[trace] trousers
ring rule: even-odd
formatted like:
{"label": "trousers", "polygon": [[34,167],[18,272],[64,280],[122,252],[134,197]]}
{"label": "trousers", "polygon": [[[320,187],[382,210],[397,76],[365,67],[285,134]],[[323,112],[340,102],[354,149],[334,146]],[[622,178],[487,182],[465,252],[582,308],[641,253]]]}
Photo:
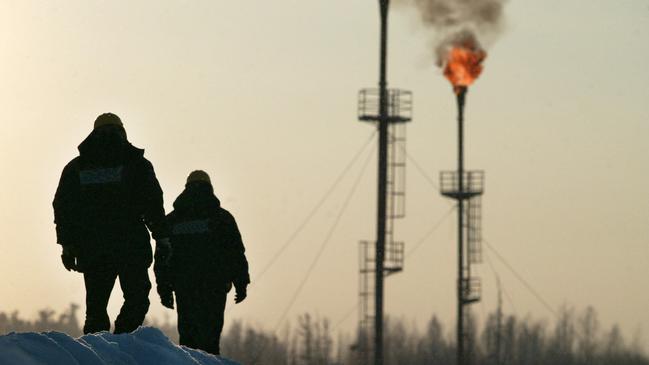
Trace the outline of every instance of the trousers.
{"label": "trousers", "polygon": [[107,265],[100,268],[89,269],[84,270],[84,280],[86,291],[86,316],[83,330],[84,334],[110,330],[110,321],[107,311],[107,305],[116,280],[118,277],[124,301],[119,314],[115,321],[114,333],[129,333],[138,328],[143,322],[150,304],[148,297],[151,287],[146,266]]}
{"label": "trousers", "polygon": [[227,294],[224,290],[220,290],[212,288],[201,288],[201,284],[196,286],[185,288],[175,288],[177,309],[178,313],[178,324],[179,340],[180,344],[191,348],[200,349],[212,354],[220,355],[220,339],[224,321],[224,314],[226,303]]}

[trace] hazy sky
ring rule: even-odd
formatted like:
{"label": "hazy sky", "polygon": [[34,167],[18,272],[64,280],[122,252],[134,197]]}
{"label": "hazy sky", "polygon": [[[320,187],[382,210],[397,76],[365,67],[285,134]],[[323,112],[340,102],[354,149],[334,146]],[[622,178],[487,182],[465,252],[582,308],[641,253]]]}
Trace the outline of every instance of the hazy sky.
{"label": "hazy sky", "polygon": [[[375,239],[376,146],[373,142],[324,205],[277,262],[261,278],[257,275],[295,230],[374,131],[371,125],[355,121],[357,89],[375,86],[378,78],[378,14],[376,1],[344,0],[314,1],[47,1],[1,0],[0,5],[0,233],[0,312],[18,309],[27,317],[46,306],[60,311],[71,302],[84,303],[83,276],[63,270],[56,245],[51,203],[63,165],[77,155],[76,146],[87,136],[97,115],[108,110],[121,116],[132,144],[143,148],[154,165],[169,209],[190,171],[201,167],[211,174],[217,195],[237,219],[245,241],[253,282],[247,301],[228,312],[228,321],[238,317],[274,329],[335,220],[366,157],[372,160],[315,269],[289,313],[289,319],[307,311],[324,315],[337,324],[357,302],[358,240]],[[490,50],[483,75],[469,91],[467,103],[467,167],[486,170],[486,190],[483,198],[484,236],[553,307],[595,305],[605,328],[618,321],[629,336],[643,330],[649,344],[649,296],[646,279],[649,275],[649,148],[646,143],[649,132],[649,0],[510,0],[506,8],[506,28]],[[450,86],[433,63],[428,36],[411,10],[394,8],[390,17],[389,84],[414,91],[414,120],[408,127],[408,154],[436,181],[439,170],[455,168],[455,105]],[[451,326],[455,312],[455,220],[452,214],[406,261],[405,271],[386,280],[386,313],[422,323],[435,313]],[[451,207],[409,160],[407,216],[397,227],[397,236],[410,250]],[[551,319],[551,313],[485,248],[511,300],[504,303],[506,313]],[[496,277],[486,261],[478,270],[483,279],[483,301],[473,307],[479,316],[496,306]],[[162,318],[164,311],[153,290],[150,314]],[[113,320],[122,299],[117,288],[109,304]],[[355,312],[339,328],[349,330],[356,324]]]}

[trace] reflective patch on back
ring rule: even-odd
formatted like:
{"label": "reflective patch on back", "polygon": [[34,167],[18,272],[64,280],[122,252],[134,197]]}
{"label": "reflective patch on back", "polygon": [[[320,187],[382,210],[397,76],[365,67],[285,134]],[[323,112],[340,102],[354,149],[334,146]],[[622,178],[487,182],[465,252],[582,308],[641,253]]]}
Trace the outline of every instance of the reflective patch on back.
{"label": "reflective patch on back", "polygon": [[199,220],[187,221],[175,224],[172,228],[172,234],[178,235],[187,234],[199,234],[206,233],[210,232],[209,226],[209,222],[208,218],[203,220]]}
{"label": "reflective patch on back", "polygon": [[97,184],[118,183],[122,181],[122,177],[123,165],[118,167],[110,168],[104,168],[84,170],[80,171],[80,182],[82,185]]}

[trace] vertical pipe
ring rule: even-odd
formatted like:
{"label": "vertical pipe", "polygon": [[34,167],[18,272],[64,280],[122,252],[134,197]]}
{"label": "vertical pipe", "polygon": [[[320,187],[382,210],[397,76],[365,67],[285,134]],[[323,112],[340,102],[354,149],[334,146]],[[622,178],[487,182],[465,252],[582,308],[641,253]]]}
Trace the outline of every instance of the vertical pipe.
{"label": "vertical pipe", "polygon": [[463,117],[464,105],[466,91],[465,87],[456,88],[458,108],[458,165],[457,169],[458,179],[458,190],[459,194],[458,199],[458,288],[457,297],[458,301],[457,326],[457,365],[465,365],[465,346],[464,307],[465,302],[464,283],[464,205],[464,143],[463,139],[464,135]]}
{"label": "vertical pipe", "polygon": [[378,161],[378,187],[377,220],[377,238],[376,251],[375,323],[374,365],[383,365],[383,323],[384,271],[385,238],[386,226],[387,172],[388,117],[387,94],[387,58],[387,27],[389,0],[379,0],[380,8],[380,22],[381,32],[380,46],[379,115],[378,128],[379,132]]}
{"label": "vertical pipe", "polygon": [[497,277],[498,293],[498,299],[497,320],[496,343],[496,353],[495,357],[496,365],[501,365],[501,347],[502,339],[501,335],[502,327],[502,299],[501,286],[499,277]]}

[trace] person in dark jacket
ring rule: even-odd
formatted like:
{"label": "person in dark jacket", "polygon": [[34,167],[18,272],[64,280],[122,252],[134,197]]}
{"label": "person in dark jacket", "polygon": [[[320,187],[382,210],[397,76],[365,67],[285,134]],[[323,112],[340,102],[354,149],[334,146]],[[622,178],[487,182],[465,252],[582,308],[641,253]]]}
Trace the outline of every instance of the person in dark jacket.
{"label": "person in dark jacket", "polygon": [[174,202],[174,210],[166,217],[171,233],[171,258],[166,266],[163,260],[157,261],[154,268],[156,274],[157,288],[163,306],[173,309],[175,291],[178,316],[179,344],[218,355],[220,351],[219,344],[223,325],[227,294],[234,284],[236,291],[235,302],[239,303],[245,299],[249,282],[248,265],[241,236],[234,218],[228,211],[222,208],[219,200],[214,194],[209,176],[203,171],[193,171],[189,176],[184,190]]}
{"label": "person in dark jacket", "polygon": [[116,278],[119,280],[125,301],[115,322],[114,333],[131,332],[141,325],[149,307],[148,296],[151,286],[147,270],[152,261],[149,228],[157,242],[156,253],[163,260],[168,258],[170,248],[163,204],[163,194],[151,163],[143,157],[144,151],[129,144],[121,119],[113,113],[104,113],[95,120],[93,132],[78,146],[79,155],[66,165],[62,173],[53,203],[58,244],[62,246],[62,261],[66,269],[83,272],[86,291],[86,316],[83,331],[89,333],[110,330],[110,320],[106,309]]}

